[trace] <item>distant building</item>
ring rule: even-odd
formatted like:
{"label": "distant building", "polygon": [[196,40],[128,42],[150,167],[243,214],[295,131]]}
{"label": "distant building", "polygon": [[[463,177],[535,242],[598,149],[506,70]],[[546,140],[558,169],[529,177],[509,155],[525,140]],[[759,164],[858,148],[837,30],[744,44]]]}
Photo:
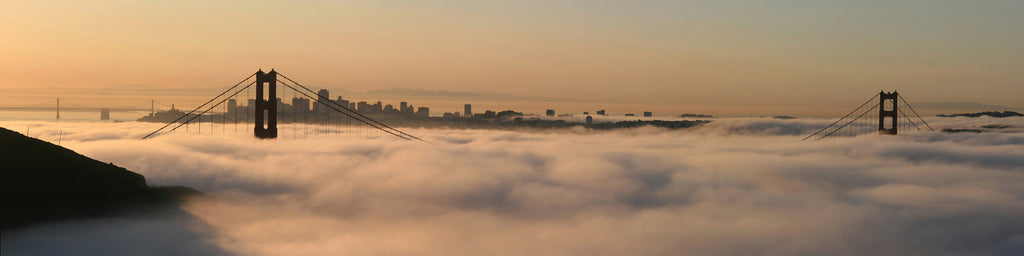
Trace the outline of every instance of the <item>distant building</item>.
{"label": "distant building", "polygon": [[[249,99],[248,98],[246,111],[247,121],[249,117],[254,117],[255,115],[255,99]],[[173,106],[172,104],[172,109],[174,109]]]}
{"label": "distant building", "polygon": [[555,116],[555,110],[551,109],[547,109],[549,110],[546,110],[546,115],[549,116]]}
{"label": "distant building", "polygon": [[310,99],[306,98],[297,97],[292,99],[292,111],[296,113],[297,114],[303,115],[310,111]]}
{"label": "distant building", "polygon": [[429,117],[429,108],[427,107],[419,107],[416,114],[423,117]]}
{"label": "distant building", "polygon": [[606,111],[604,110],[599,110],[595,113],[598,115],[606,115]]}
{"label": "distant building", "polygon": [[109,120],[110,118],[110,109],[108,108],[103,108],[101,109],[100,120]]}
{"label": "distant building", "polygon": [[391,113],[395,111],[394,106],[390,104],[386,104],[383,110],[387,113]]}
{"label": "distant building", "polygon": [[493,118],[498,117],[498,113],[494,111],[490,110],[486,110],[484,113],[476,114],[475,113],[473,117],[478,119]]}
{"label": "distant building", "polygon": [[587,117],[586,115],[586,124],[589,125],[593,124],[593,117],[588,115]]}
{"label": "distant building", "polygon": [[587,111],[583,112],[584,115],[589,115],[589,112],[585,112]]}
{"label": "distant building", "polygon": [[632,113],[629,113],[625,114],[625,116],[634,116],[636,115]]}
{"label": "distant building", "polygon": [[280,98],[276,98],[275,104],[277,108],[277,110],[282,110],[286,109],[286,105],[282,99]]}
{"label": "distant building", "polygon": [[237,111],[237,100],[232,98],[227,101],[228,109],[227,111],[228,115],[234,115]]}
{"label": "distant building", "polygon": [[403,113],[407,113],[407,112],[408,103],[404,101],[401,102],[400,103],[399,108],[398,110]]}
{"label": "distant building", "polygon": [[377,102],[370,107],[376,112],[381,112],[383,109],[382,103],[379,101]]}
{"label": "distant building", "polygon": [[314,101],[317,103],[313,105],[313,111],[318,114],[322,114],[322,113],[326,112],[327,107],[323,105],[328,103],[324,102],[330,99],[329,95],[329,91],[326,89],[322,89],[318,91],[318,98]]}
{"label": "distant building", "polygon": [[357,110],[357,111],[362,112],[369,112],[370,110],[370,105],[365,101],[361,101],[357,103],[356,102]]}
{"label": "distant building", "polygon": [[650,111],[645,111],[643,114],[644,117],[652,117],[653,113]]}
{"label": "distant building", "polygon": [[465,104],[464,106],[464,110],[463,115],[468,118],[472,117],[472,108],[471,104]]}
{"label": "distant building", "polygon": [[336,102],[339,105],[343,107],[348,107],[349,105],[349,101],[347,100],[342,99],[342,97],[340,96],[338,96]]}

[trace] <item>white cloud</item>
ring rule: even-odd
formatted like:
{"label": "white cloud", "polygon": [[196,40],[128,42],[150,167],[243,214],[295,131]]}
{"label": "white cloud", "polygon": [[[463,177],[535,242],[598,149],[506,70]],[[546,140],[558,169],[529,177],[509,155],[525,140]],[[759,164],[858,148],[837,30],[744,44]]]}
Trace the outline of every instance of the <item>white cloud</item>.
{"label": "white cloud", "polygon": [[[1020,254],[1024,249],[1024,135],[1017,133],[956,134],[910,133],[898,136],[865,136],[809,142],[799,141],[802,136],[831,122],[819,120],[721,119],[700,128],[676,131],[651,128],[596,132],[574,129],[549,133],[475,130],[409,130],[435,145],[387,139],[327,136],[298,139],[257,140],[243,132],[207,136],[172,134],[148,140],[137,140],[156,126],[149,124],[0,123],[9,128],[35,124],[41,138],[51,141],[62,128],[64,145],[86,155],[144,174],[151,184],[186,185],[211,194],[213,199],[192,201],[185,209],[208,227],[212,244],[239,255],[371,255],[416,254],[439,255],[680,255],[907,255]],[[935,122],[942,127],[960,127],[982,122],[1000,122],[1022,127],[1020,118]]]}

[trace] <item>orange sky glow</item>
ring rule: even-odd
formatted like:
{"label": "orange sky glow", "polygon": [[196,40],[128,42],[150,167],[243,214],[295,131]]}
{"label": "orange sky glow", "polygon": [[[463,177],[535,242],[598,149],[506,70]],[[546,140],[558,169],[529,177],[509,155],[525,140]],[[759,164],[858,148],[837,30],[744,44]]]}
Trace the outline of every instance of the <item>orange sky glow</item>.
{"label": "orange sky glow", "polygon": [[0,90],[6,106],[29,105],[59,97],[83,105],[138,105],[153,100],[185,106],[198,104],[260,68],[275,69],[311,87],[331,89],[335,95],[350,95],[357,100],[398,100],[396,96],[376,95],[371,91],[397,88],[512,96],[503,100],[486,97],[445,99],[412,97],[441,111],[458,111],[463,102],[536,111],[547,107],[577,112],[620,105],[623,111],[653,110],[666,113],[771,114],[836,115],[858,104],[880,90],[898,90],[915,102],[970,102],[1021,107],[1020,95],[1024,95],[1024,77],[1018,72],[1024,61],[1024,4],[1018,1],[870,1],[854,3],[822,3],[815,1],[548,1],[535,3],[519,1],[433,1],[429,3],[393,1],[340,2],[334,1],[185,1],[150,2],[126,1],[9,1],[0,4]]}

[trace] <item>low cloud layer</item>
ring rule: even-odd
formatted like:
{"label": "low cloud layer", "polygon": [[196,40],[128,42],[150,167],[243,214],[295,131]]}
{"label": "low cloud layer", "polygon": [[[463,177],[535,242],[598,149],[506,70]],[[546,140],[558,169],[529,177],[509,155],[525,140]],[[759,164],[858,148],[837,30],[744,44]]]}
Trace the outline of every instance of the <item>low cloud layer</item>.
{"label": "low cloud layer", "polygon": [[[704,255],[1011,255],[1024,251],[1024,133],[947,134],[927,131],[896,136],[863,136],[802,143],[800,137],[831,122],[827,120],[722,119],[697,129],[673,130],[642,128],[608,132],[589,132],[576,129],[550,133],[474,130],[409,130],[435,145],[395,140],[323,135],[303,139],[255,140],[244,132],[234,133],[230,126],[213,135],[171,134],[144,141],[137,139],[155,127],[151,124],[0,123],[15,130],[30,125],[37,138],[56,141],[83,154],[144,174],[152,185],[186,185],[211,194],[210,198],[192,201],[184,208],[192,218],[187,225],[195,237],[226,253],[242,255]],[[38,246],[60,247],[62,243],[22,239],[23,235],[4,235],[4,254]],[[952,127],[993,121],[1024,128],[1024,119],[950,119],[937,125]],[[163,228],[139,236],[160,239]],[[125,251],[137,250],[146,243],[123,244]],[[7,246],[11,240],[30,246]]]}

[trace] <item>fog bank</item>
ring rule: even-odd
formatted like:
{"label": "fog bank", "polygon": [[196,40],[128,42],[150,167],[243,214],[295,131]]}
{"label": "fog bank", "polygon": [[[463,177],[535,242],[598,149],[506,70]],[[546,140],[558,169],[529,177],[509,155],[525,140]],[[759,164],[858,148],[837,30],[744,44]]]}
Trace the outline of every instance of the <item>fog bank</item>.
{"label": "fog bank", "polygon": [[[190,202],[184,209],[204,228],[191,229],[224,253],[243,255],[580,255],[1014,255],[1024,251],[1024,133],[953,134],[934,132],[910,132],[897,136],[864,136],[808,142],[799,139],[831,122],[827,120],[721,119],[696,129],[668,130],[648,127],[607,132],[593,132],[577,129],[543,132],[415,129],[407,131],[434,144],[343,136],[256,140],[244,132],[203,135],[176,133],[139,141],[155,125],[131,122],[118,124],[0,123],[15,130],[27,125],[44,140],[64,129],[60,143],[85,155],[142,173],[151,184],[184,185],[209,193],[211,197]],[[32,241],[4,236],[4,252],[34,252],[23,248],[64,246],[61,241]],[[969,126],[978,123],[998,122],[1024,127],[1024,118],[1012,119],[945,119],[934,124],[941,127]],[[139,231],[138,239],[160,239],[174,228]],[[119,245],[126,251],[147,249],[145,242]],[[11,240],[33,246],[7,246]],[[185,225],[171,221],[159,224],[174,227]],[[61,235],[81,231],[51,231]]]}

